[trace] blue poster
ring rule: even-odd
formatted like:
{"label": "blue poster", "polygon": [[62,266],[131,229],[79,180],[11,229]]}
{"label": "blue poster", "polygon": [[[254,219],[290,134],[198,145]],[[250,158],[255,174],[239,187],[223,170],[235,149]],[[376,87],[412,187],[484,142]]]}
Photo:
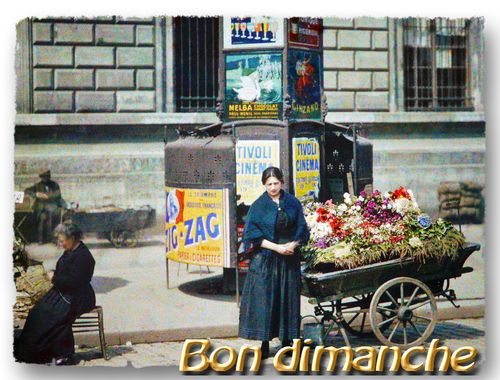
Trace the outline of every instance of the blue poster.
{"label": "blue poster", "polygon": [[292,104],[291,120],[306,119],[321,120],[321,57],[319,52],[307,51],[295,49],[289,49],[288,66],[288,92],[291,98]]}

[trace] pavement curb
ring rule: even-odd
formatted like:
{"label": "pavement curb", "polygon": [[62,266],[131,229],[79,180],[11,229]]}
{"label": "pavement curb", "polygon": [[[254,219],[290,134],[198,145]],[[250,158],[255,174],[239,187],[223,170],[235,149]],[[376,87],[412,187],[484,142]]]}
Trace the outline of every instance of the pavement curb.
{"label": "pavement curb", "polygon": [[[145,343],[154,343],[172,341],[182,341],[186,339],[207,338],[232,338],[237,337],[238,329],[238,324],[225,324],[227,325],[207,326],[188,328],[166,329],[159,330],[141,331],[110,332],[105,334],[108,346],[126,344],[128,341],[134,344]],[[457,309],[447,301],[438,302],[438,308],[437,319],[440,321],[446,320],[476,318],[484,317],[485,311],[484,299],[472,300],[467,300]],[[76,344],[84,346],[95,347],[99,345],[98,333],[75,334],[75,340]],[[460,303],[460,299],[456,302]]]}

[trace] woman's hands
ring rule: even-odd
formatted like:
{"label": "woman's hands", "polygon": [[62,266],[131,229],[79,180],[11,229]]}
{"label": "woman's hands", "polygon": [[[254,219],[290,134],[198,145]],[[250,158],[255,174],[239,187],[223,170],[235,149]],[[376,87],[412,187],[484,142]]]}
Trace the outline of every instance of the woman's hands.
{"label": "woman's hands", "polygon": [[278,254],[287,255],[293,255],[296,248],[299,244],[297,241],[294,241],[283,244],[277,244],[264,239],[261,244],[261,247],[272,250],[278,253]]}
{"label": "woman's hands", "polygon": [[293,255],[296,247],[298,246],[298,243],[296,241],[292,241],[284,244],[279,244],[278,246],[280,247],[278,253],[285,255]]}

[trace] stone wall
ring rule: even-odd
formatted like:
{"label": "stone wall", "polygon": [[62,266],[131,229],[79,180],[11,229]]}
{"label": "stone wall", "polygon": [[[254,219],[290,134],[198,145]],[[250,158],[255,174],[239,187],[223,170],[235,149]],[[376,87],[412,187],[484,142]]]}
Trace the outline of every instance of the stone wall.
{"label": "stone wall", "polygon": [[389,39],[388,26],[388,18],[373,18],[363,17],[352,19],[345,19],[328,17],[323,19],[324,31],[323,41],[324,47],[324,87],[330,111],[389,111],[389,80],[388,76],[389,64],[389,56],[388,43]]}
{"label": "stone wall", "polygon": [[[165,204],[164,187],[163,126],[170,125],[172,134],[165,138],[174,138],[177,125],[206,125],[217,121],[215,114],[173,113],[173,47],[171,18],[167,17],[164,24],[159,23],[160,18],[140,19],[106,17],[91,19],[52,19],[34,20],[18,25],[22,55],[17,67],[29,69],[18,69],[18,114],[16,118],[15,189],[21,190],[37,181],[38,168],[47,165],[52,168],[53,176],[61,185],[64,199],[80,203],[80,207],[93,207],[112,202],[121,207],[137,207],[148,203],[157,210],[159,230],[163,228]],[[436,112],[412,113],[390,106],[389,95],[394,96],[395,86],[388,76],[394,69],[396,37],[389,18],[366,18],[344,19],[329,17],[324,19],[324,82],[330,112],[328,120],[345,123],[362,122],[373,132],[371,123],[388,126],[386,131],[368,136],[374,143],[374,186],[382,190],[389,190],[403,184],[415,192],[422,207],[433,216],[437,214],[438,203],[436,190],[441,180],[459,181],[468,180],[485,183],[485,152],[484,127],[468,125],[483,120],[481,71],[472,66],[472,83],[477,112],[440,113]],[[478,27],[472,64],[482,68],[482,29]],[[454,125],[468,124],[463,133],[453,133]],[[437,123],[444,126],[437,132]]]}
{"label": "stone wall", "polygon": [[38,113],[77,112],[156,112],[155,85],[156,64],[155,51],[155,22],[153,18],[146,19],[107,17],[94,19],[54,19],[32,20],[33,105],[33,111]]}
{"label": "stone wall", "polygon": [[[115,142],[108,140],[97,144],[90,141],[83,141],[76,143],[41,143],[17,144],[15,151],[15,190],[22,190],[38,180],[37,173],[41,167],[48,166],[52,169],[53,177],[61,186],[63,197],[68,201],[77,202],[83,208],[100,206],[111,203],[121,207],[139,207],[147,204],[156,209],[158,220],[157,229],[162,230],[165,213],[163,141],[143,141],[130,139],[130,142]],[[437,193],[437,189],[441,181],[472,181],[484,184],[486,179],[485,162],[485,137],[479,133],[475,135],[456,133],[452,134],[428,133],[430,124],[406,137],[382,134],[370,136],[374,150],[374,188],[387,191],[403,185],[413,190],[422,209],[433,217],[437,217],[439,204]],[[177,137],[173,127],[165,138],[172,140]]]}
{"label": "stone wall", "polygon": [[63,197],[66,202],[74,202],[84,209],[99,207],[111,204],[124,208],[137,208],[147,204],[156,210],[158,220],[157,227],[158,231],[162,228],[165,214],[163,143],[142,142],[126,143],[114,143],[104,142],[100,144],[84,143],[76,144],[29,144],[17,145],[15,151],[15,164],[14,185],[15,189],[21,191],[39,181],[38,174],[40,167],[50,167],[53,180],[59,183]]}
{"label": "stone wall", "polygon": [[471,181],[484,185],[486,180],[486,153],[485,148],[486,142],[484,137],[474,137],[438,136],[440,137],[385,139],[372,139],[374,150],[373,174],[374,178],[374,188],[384,190],[392,190],[400,186],[405,186],[413,191],[420,207],[434,218],[438,218],[439,205],[437,189],[442,181]]}

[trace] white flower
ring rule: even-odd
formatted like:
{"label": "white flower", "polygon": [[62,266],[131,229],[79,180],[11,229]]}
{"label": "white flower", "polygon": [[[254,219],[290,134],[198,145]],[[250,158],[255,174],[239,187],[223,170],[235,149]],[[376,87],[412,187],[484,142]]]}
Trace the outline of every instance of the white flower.
{"label": "white flower", "polygon": [[314,240],[319,240],[317,239],[323,238],[331,234],[332,230],[329,224],[325,223],[317,223],[313,225],[312,224],[310,231],[312,236]]}
{"label": "white flower", "polygon": [[359,195],[358,200],[362,202],[363,200],[364,202],[364,197],[360,196]]}
{"label": "white flower", "polygon": [[359,235],[363,235],[364,233],[364,229],[362,228],[356,228],[355,231],[356,234]]}
{"label": "white flower", "polygon": [[308,225],[311,225],[316,221],[317,217],[315,214],[310,214],[305,217],[307,218],[305,218]]}
{"label": "white flower", "polygon": [[352,204],[352,200],[350,194],[346,192],[343,196],[344,196],[344,203],[348,205]]}
{"label": "white flower", "polygon": [[338,208],[340,210],[343,212],[345,212],[347,209],[347,205],[343,203],[339,205]]}
{"label": "white flower", "polygon": [[356,207],[357,212],[358,211],[362,209],[361,208],[358,204]]}
{"label": "white flower", "polygon": [[421,240],[417,237],[413,237],[409,239],[409,245],[414,248],[421,247],[423,245]]}
{"label": "white flower", "polygon": [[394,203],[396,210],[396,212],[402,215],[404,215],[411,207],[412,206],[409,200],[405,198],[397,198]]}

